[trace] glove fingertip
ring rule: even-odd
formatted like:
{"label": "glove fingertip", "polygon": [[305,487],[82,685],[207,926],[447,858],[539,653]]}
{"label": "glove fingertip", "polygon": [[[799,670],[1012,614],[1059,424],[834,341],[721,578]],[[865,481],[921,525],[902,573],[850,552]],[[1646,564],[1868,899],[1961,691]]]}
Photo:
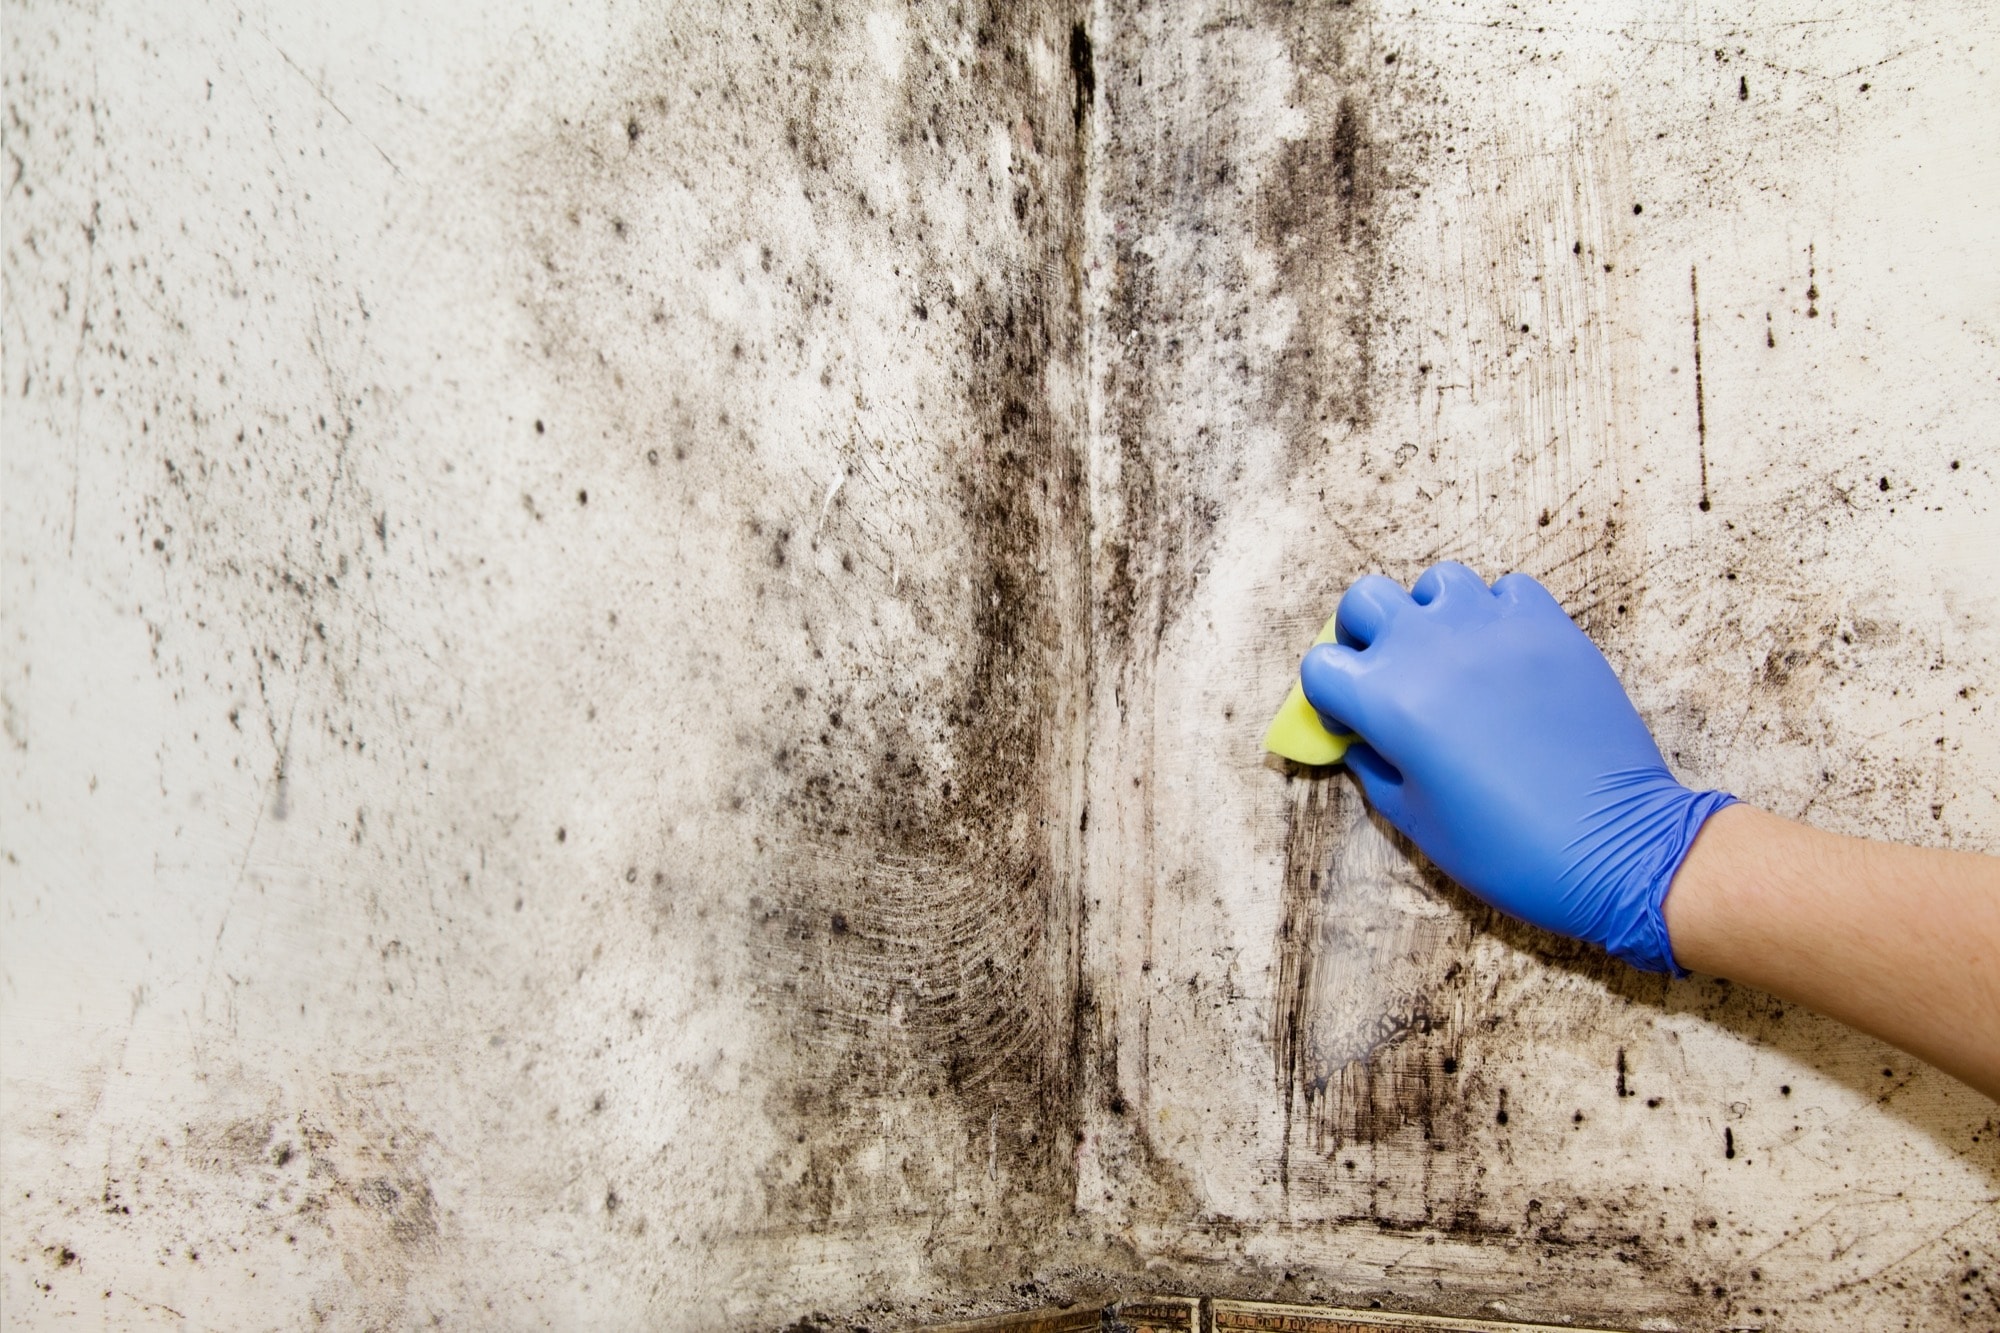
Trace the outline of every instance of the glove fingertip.
{"label": "glove fingertip", "polygon": [[1555,604],[1554,597],[1541,582],[1525,572],[1516,571],[1506,574],[1495,580],[1491,586],[1494,594],[1505,600],[1515,602],[1538,600]]}
{"label": "glove fingertip", "polygon": [[1315,644],[1305,655],[1302,665],[1302,675],[1309,673],[1323,674],[1332,673],[1351,674],[1360,664],[1358,650],[1336,642]]}
{"label": "glove fingertip", "polygon": [[1415,605],[1407,591],[1392,579],[1380,574],[1368,574],[1359,579],[1347,589],[1336,608],[1335,619],[1342,643],[1365,649],[1373,644],[1401,614]]}
{"label": "glove fingertip", "polygon": [[1327,719],[1331,730],[1350,731],[1357,728],[1360,698],[1355,688],[1359,657],[1356,649],[1343,645],[1322,643],[1309,650],[1301,664],[1300,684],[1313,707]]}

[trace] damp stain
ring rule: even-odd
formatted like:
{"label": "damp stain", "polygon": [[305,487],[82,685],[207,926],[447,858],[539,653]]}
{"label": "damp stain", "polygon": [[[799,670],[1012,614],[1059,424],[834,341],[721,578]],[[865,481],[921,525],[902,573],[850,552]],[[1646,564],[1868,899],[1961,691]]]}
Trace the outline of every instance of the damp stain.
{"label": "damp stain", "polygon": [[[769,798],[782,843],[782,952],[794,956],[798,985],[770,999],[805,1038],[778,1104],[804,1132],[797,1179],[772,1195],[773,1208],[809,1224],[833,1223],[856,1207],[857,1157],[875,1138],[877,1106],[905,1099],[941,1121],[937,1159],[919,1170],[974,1174],[970,1194],[1018,1216],[1060,1206],[1070,1181],[1077,882],[1067,855],[1066,776],[1072,757],[1062,738],[1082,684],[1082,558],[1087,521],[1077,411],[1050,393],[1054,364],[1076,357],[1082,333],[1074,238],[1082,195],[1082,138],[1093,87],[1088,36],[1061,7],[988,10],[961,32],[940,31],[934,44],[972,42],[973,85],[942,96],[928,80],[915,80],[904,159],[910,172],[931,171],[952,146],[983,142],[985,119],[998,113],[1015,127],[1004,174],[990,170],[987,252],[914,244],[907,253],[922,286],[941,293],[920,321],[955,339],[964,374],[947,395],[961,438],[931,500],[939,519],[963,536],[934,568],[910,572],[941,591],[960,649],[922,689],[851,684],[842,670],[804,672],[809,700],[838,700],[839,713]],[[1070,87],[1041,89],[1030,68],[1037,50],[1067,51]],[[922,206],[895,211],[922,234]]]}
{"label": "damp stain", "polygon": [[[1338,69],[1308,63],[1300,72],[1302,102],[1315,108],[1314,131],[1285,143],[1259,203],[1259,239],[1277,260],[1284,290],[1298,300],[1300,315],[1268,386],[1273,406],[1301,463],[1354,431],[1366,428],[1372,420],[1375,294],[1383,230],[1376,199],[1385,168],[1377,151],[1369,93]],[[1335,83],[1341,90],[1330,98],[1313,85]]]}
{"label": "damp stain", "polygon": [[[746,650],[714,673],[704,717],[722,794],[689,821],[713,829],[726,869],[644,895],[659,935],[705,911],[744,943],[743,980],[763,1027],[751,1100],[773,1146],[753,1168],[758,1215],[775,1231],[834,1234],[923,1221],[939,1205],[979,1222],[927,1245],[932,1264],[969,1289],[1014,1268],[1009,1252],[1072,1201],[1074,1149],[1081,905],[1072,799],[1088,649],[1088,501],[1082,413],[1084,168],[1099,79],[1088,15],[1072,4],[934,10],[870,25],[837,10],[789,15],[750,44],[747,61],[671,86],[655,74],[699,35],[668,24],[658,59],[638,59],[613,104],[572,111],[525,165],[535,209],[521,227],[524,281],[565,431],[548,433],[568,472],[596,468],[587,504],[642,504],[679,559],[653,576],[703,590],[716,628]],[[715,152],[757,161],[756,184],[677,216]],[[636,1205],[621,1183],[619,1218]]]}

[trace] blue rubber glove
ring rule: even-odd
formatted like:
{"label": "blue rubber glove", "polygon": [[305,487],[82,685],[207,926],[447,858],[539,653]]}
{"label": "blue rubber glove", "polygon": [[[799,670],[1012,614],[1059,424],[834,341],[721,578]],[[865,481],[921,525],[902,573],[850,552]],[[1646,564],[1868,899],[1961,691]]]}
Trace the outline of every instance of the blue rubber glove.
{"label": "blue rubber glove", "polygon": [[1304,691],[1331,731],[1356,731],[1362,739],[1345,756],[1372,806],[1452,877],[1488,903],[1545,929],[1593,942],[1638,968],[1684,975],[1673,956],[1660,905],[1705,819],[1736,800],[1724,792],[1692,792],[1676,780],[1605,658],[1537,580],[1517,572],[1488,585],[1465,565],[1447,562],[1426,570],[1409,592],[1383,575],[1366,576],[1348,589],[1336,612],[1338,642],[1312,648],[1300,673]]}

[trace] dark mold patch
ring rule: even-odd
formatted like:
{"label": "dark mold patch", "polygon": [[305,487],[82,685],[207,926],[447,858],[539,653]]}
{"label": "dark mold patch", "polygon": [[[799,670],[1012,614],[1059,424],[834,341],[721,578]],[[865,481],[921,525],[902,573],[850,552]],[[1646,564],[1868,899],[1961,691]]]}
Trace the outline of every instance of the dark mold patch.
{"label": "dark mold patch", "polygon": [[[1084,141],[1097,84],[1091,38],[1075,5],[1034,4],[909,11],[898,30],[900,68],[886,125],[874,100],[880,44],[840,10],[795,13],[746,44],[691,17],[661,35],[674,69],[694,43],[734,43],[734,56],[679,86],[659,81],[660,59],[639,59],[618,108],[577,117],[546,151],[538,210],[527,226],[532,296],[565,426],[549,440],[589,439],[590,513],[629,488],[716,556],[702,586],[739,657],[710,671],[762,687],[725,690],[731,790],[694,821],[745,819],[729,871],[650,898],[655,919],[712,903],[748,941],[747,982],[771,1034],[760,1048],[759,1095],[778,1144],[755,1170],[766,1225],[778,1231],[833,1232],[926,1222],[938,1207],[971,1221],[925,1246],[933,1262],[968,1289],[1020,1263],[1019,1245],[1073,1202],[1079,892],[1071,807],[1088,652],[1081,380]],[[654,240],[695,230],[661,214],[661,197],[698,197],[709,240],[683,254]],[[778,315],[767,322],[700,295],[705,281],[750,289]],[[756,160],[722,198],[701,163]],[[887,191],[868,126],[884,132],[900,184]],[[819,406],[804,415],[772,408],[773,385]],[[893,320],[870,314],[880,284],[893,288]],[[1036,73],[1050,60],[1070,76],[1044,85]],[[620,1225],[637,1204],[621,1183]]]}
{"label": "dark mold patch", "polygon": [[[1133,89],[1127,102],[1109,107],[1100,158],[1110,258],[1099,333],[1108,349],[1099,376],[1106,439],[1112,441],[1095,573],[1096,637],[1104,671],[1142,670],[1202,576],[1229,485],[1244,469],[1241,438],[1176,410],[1189,368],[1183,356],[1205,347],[1232,362],[1219,389],[1264,400],[1282,425],[1295,472],[1329,439],[1370,418],[1372,300],[1381,226],[1377,198],[1385,174],[1371,122],[1372,81],[1384,77],[1382,65],[1363,58],[1365,17],[1355,10],[1273,7],[1267,17],[1290,49],[1297,84],[1293,99],[1313,120],[1308,134],[1285,142],[1265,180],[1244,180],[1240,135],[1262,133],[1225,102],[1204,113],[1144,96],[1147,78],[1175,77],[1154,49],[1157,36],[1128,13],[1096,58],[1108,86]],[[1240,312],[1214,326],[1218,288],[1238,301],[1262,301],[1235,247],[1247,228],[1270,253],[1300,316],[1275,364],[1254,366]],[[1165,265],[1153,240],[1167,234],[1199,256],[1193,263]],[[1193,40],[1224,42],[1228,25],[1218,25]]]}
{"label": "dark mold patch", "polygon": [[[956,146],[977,143],[996,107],[1022,126],[1007,179],[983,201],[986,254],[893,239],[903,224],[923,229],[921,206],[872,200],[919,288],[956,294],[925,309],[921,324],[957,331],[965,370],[950,408],[967,432],[934,503],[958,550],[934,569],[915,569],[964,648],[952,670],[918,691],[896,681],[856,689],[840,667],[807,683],[809,696],[835,708],[815,744],[800,748],[771,807],[783,840],[778,947],[794,958],[794,981],[768,999],[795,1036],[796,1073],[779,1115],[800,1127],[802,1142],[769,1184],[772,1213],[818,1228],[860,1218],[870,1189],[855,1158],[876,1139],[880,1106],[904,1103],[943,1117],[939,1159],[903,1168],[935,1178],[932,1197],[973,1168],[973,1192],[1004,1214],[1030,1217],[1068,1204],[1073,1106],[1072,1032],[1076,884],[1064,851],[1068,753],[1060,735],[1082,681],[1082,448],[1075,405],[1050,400],[1048,364],[1080,349],[1080,293],[1073,281],[1051,284],[1032,275],[1073,273],[1083,161],[1072,134],[1089,95],[1080,81],[1073,108],[1036,93],[1025,52],[1031,43],[1075,51],[1078,28],[1060,8],[1001,6],[978,17],[972,85],[955,91],[936,73],[917,74],[900,141],[911,174],[938,170]],[[809,175],[821,155],[831,164],[826,198],[845,165],[822,133],[800,158]],[[939,32],[911,49],[949,49],[958,39]]]}
{"label": "dark mold patch", "polygon": [[1069,62],[1074,93],[1073,119],[1075,128],[1080,131],[1095,99],[1096,83],[1095,62],[1091,40],[1083,23],[1079,21],[1071,26],[1069,49]]}
{"label": "dark mold patch", "polygon": [[[1381,231],[1376,204],[1381,173],[1365,94],[1348,86],[1331,99],[1331,120],[1304,137],[1287,141],[1260,203],[1260,240],[1277,257],[1286,291],[1299,302],[1300,318],[1276,368],[1271,387],[1274,406],[1301,461],[1322,451],[1330,442],[1370,424],[1375,309],[1374,294]],[[1348,82],[1337,69],[1309,68],[1303,80]],[[1327,106],[1324,95],[1308,104]]]}

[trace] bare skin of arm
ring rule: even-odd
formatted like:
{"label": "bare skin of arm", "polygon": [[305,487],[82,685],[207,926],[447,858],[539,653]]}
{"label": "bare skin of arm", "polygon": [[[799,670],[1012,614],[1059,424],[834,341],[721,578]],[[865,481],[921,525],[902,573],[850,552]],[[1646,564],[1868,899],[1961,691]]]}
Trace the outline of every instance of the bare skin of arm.
{"label": "bare skin of arm", "polygon": [[1675,955],[1683,967],[1752,985],[1835,1018],[1939,1067],[2000,1101],[2000,858],[1877,842],[1827,833],[1742,804],[1710,816],[1674,879],[1662,909]]}

